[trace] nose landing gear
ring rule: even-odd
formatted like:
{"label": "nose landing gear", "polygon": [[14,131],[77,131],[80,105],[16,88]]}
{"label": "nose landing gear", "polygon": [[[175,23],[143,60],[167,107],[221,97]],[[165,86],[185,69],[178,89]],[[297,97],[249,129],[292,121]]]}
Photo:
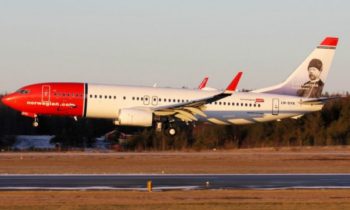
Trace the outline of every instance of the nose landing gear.
{"label": "nose landing gear", "polygon": [[38,127],[39,125],[38,115],[34,113],[26,112],[25,112],[20,113],[24,116],[29,117],[34,119],[34,121],[32,125],[34,126],[32,127]]}
{"label": "nose landing gear", "polygon": [[38,127],[39,126],[39,122],[37,117],[34,118],[33,127]]}

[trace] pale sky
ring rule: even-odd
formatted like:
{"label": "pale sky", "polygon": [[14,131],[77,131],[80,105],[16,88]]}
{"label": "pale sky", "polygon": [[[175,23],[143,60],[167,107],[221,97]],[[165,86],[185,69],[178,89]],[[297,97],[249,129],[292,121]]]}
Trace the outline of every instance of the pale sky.
{"label": "pale sky", "polygon": [[156,82],[158,86],[179,87],[185,86],[195,88],[205,76],[209,76],[209,87],[225,88],[237,71],[244,71],[239,88],[254,89],[273,85],[286,79],[294,70],[326,36],[338,36],[340,39],[334,61],[326,82],[325,90],[331,92],[350,91],[350,1],[332,0],[295,0],[291,1],[269,0],[244,0],[240,1],[228,0],[176,0],[171,1],[163,0],[56,0],[0,0],[0,93],[11,92],[27,84],[51,81],[141,85],[151,86]]}

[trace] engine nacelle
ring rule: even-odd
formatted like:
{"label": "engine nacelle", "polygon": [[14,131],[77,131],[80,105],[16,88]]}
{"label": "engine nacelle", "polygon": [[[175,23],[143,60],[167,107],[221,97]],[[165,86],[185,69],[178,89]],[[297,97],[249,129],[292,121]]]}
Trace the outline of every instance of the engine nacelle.
{"label": "engine nacelle", "polygon": [[115,121],[116,126],[117,125],[128,126],[135,126],[148,127],[152,126],[153,120],[153,114],[152,112],[148,110],[136,109],[122,109],[119,111],[119,115],[118,120]]}

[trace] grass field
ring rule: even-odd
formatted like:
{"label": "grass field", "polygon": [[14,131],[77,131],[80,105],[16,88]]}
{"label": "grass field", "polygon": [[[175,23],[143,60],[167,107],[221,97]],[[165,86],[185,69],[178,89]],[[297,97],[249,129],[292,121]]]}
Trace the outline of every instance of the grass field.
{"label": "grass field", "polygon": [[93,210],[100,209],[144,209],[148,210],[161,209],[169,209],[210,210],[215,209],[268,210],[272,209],[287,210],[301,209],[310,210],[320,210],[325,209],[329,210],[350,209],[350,190],[219,190],[211,191],[206,190],[202,191],[187,191],[149,192],[91,191],[38,191],[0,192],[0,209],[58,209],[62,210],[75,209],[89,209]]}
{"label": "grass field", "polygon": [[70,174],[89,173],[97,174],[122,173],[214,173],[326,173],[350,173],[350,147],[326,147],[324,148],[283,148],[277,150],[273,148],[265,149],[245,149],[226,151],[186,152],[154,152],[132,153],[107,153],[85,152],[40,153],[0,153],[0,174],[14,174],[22,173],[31,174],[41,174],[52,173],[57,174],[66,173]]}

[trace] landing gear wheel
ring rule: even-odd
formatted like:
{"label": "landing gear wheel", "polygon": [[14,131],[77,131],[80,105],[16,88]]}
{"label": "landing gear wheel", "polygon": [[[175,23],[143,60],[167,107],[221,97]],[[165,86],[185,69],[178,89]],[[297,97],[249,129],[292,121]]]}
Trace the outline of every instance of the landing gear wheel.
{"label": "landing gear wheel", "polygon": [[39,123],[34,121],[33,123],[33,127],[38,127],[39,125]]}
{"label": "landing gear wheel", "polygon": [[171,136],[175,136],[177,132],[175,128],[172,127],[168,129],[168,134]]}
{"label": "landing gear wheel", "polygon": [[33,127],[38,127],[39,125],[38,119],[36,117],[33,123]]}

